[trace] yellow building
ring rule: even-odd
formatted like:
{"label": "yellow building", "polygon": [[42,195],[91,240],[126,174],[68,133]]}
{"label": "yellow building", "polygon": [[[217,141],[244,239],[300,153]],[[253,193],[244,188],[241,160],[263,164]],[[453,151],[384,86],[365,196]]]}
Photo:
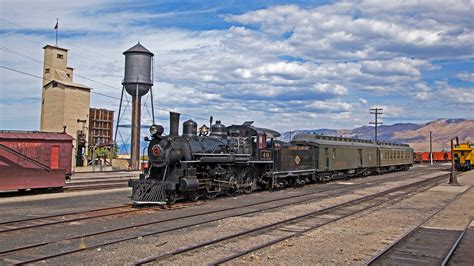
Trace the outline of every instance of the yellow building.
{"label": "yellow building", "polygon": [[456,145],[453,149],[454,158],[455,166],[457,170],[467,170],[467,171],[472,169],[472,161],[474,150],[474,144],[470,144],[468,141],[467,143],[463,143]]}
{"label": "yellow building", "polygon": [[73,163],[73,167],[87,165],[87,161],[86,157],[88,148],[88,126],[89,122],[90,88],[81,84],[73,83],[73,68],[67,66],[68,50],[57,46],[46,45],[44,48],[44,57],[43,78],[40,131],[60,132],[64,130],[75,139],[74,144],[72,157]]}

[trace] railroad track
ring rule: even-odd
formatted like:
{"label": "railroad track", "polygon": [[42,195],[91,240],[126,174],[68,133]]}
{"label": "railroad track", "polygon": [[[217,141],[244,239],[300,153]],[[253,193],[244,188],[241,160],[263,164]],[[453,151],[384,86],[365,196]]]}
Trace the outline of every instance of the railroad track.
{"label": "railroad track", "polygon": [[[216,239],[177,249],[173,251],[136,261],[133,265],[140,265],[167,259],[196,250],[214,248],[213,252],[217,254],[233,253],[232,254],[212,262],[211,265],[218,265],[235,259],[250,253],[300,235],[307,232],[367,210],[377,207],[384,203],[402,198],[421,189],[426,190],[436,185],[444,176],[438,176],[399,187],[394,188],[346,202],[287,219],[222,237]],[[233,247],[237,241],[244,241],[247,243],[258,244],[246,249],[235,252]]]}
{"label": "railroad track", "polygon": [[[65,213],[31,218],[0,222],[0,234],[2,233],[15,231],[58,224],[78,221],[109,216],[154,209],[159,210],[164,208],[142,207],[138,209],[134,208],[132,204],[125,204],[125,205],[82,211]],[[305,193],[299,195],[288,197],[284,197],[276,200],[282,200],[296,198],[328,191],[332,191],[335,189],[331,188],[329,189],[315,192]],[[165,206],[165,209],[180,209],[180,208],[192,206],[192,204],[190,203],[185,204],[179,203],[169,207]],[[384,179],[374,181],[373,185],[374,185],[389,181]],[[73,218],[68,218],[68,216],[81,216],[88,214],[93,214],[89,216]],[[106,213],[99,213],[102,212],[112,211],[110,210],[117,210],[116,212]],[[414,174],[403,177],[406,179],[413,177]],[[257,204],[268,203],[269,201],[254,203]],[[362,183],[357,186],[367,185],[366,183]],[[225,211],[230,209],[225,209]],[[177,219],[183,218],[181,217]]]}
{"label": "railroad track", "polygon": [[[69,242],[86,238],[90,239],[90,237],[117,232],[121,232],[121,237],[117,239],[111,240],[93,245],[90,245],[86,248],[74,248],[65,250],[51,254],[22,261],[22,263],[32,263],[53,258],[102,247],[149,236],[152,236],[183,229],[198,225],[209,223],[232,217],[241,216],[287,206],[293,204],[309,202],[326,198],[334,197],[336,194],[329,194],[330,191],[338,191],[337,196],[360,187],[367,186],[367,184],[363,183],[348,187],[346,186],[329,189],[325,192],[319,191],[275,199],[244,205],[201,213],[188,215],[167,219],[140,224],[109,230],[101,231],[89,234],[51,241],[44,242],[27,246],[1,251],[0,256],[4,257],[8,254],[22,252],[36,248],[58,243],[65,240]],[[144,234],[123,237],[123,231],[131,229],[173,221],[187,219],[192,219],[201,216],[207,216],[218,213],[222,213],[228,211],[242,210],[247,207],[262,205],[269,204],[272,206],[249,211],[242,211],[238,213],[233,213],[226,215],[220,216],[216,218],[211,216],[208,220],[200,218],[196,219],[200,222],[194,222],[190,224],[165,229],[157,230]],[[439,179],[445,178],[445,175],[429,179],[430,182]],[[381,183],[390,182],[390,179],[383,179],[373,183]],[[414,176],[408,175],[402,179],[408,179]],[[316,193],[319,197],[313,197]],[[287,200],[294,200],[289,202]],[[279,202],[281,204],[274,204]]]}
{"label": "railroad track", "polygon": [[366,265],[401,265],[405,264],[428,265],[445,265],[449,262],[469,228],[473,220],[472,218],[463,230],[448,230],[429,228],[425,228],[422,226],[439,213],[447,208],[461,196],[471,189],[471,187],[456,197],[446,205],[428,217],[414,228],[387,247],[371,259]]}
{"label": "railroad track", "polygon": [[[130,204],[125,205],[82,211],[53,215],[30,218],[3,222],[0,223],[0,235],[4,233],[28,229],[35,228],[79,221],[118,215],[152,210],[157,211],[163,210],[163,208],[156,206],[150,206],[137,208]],[[178,209],[190,206],[190,204],[177,204],[167,209]]]}

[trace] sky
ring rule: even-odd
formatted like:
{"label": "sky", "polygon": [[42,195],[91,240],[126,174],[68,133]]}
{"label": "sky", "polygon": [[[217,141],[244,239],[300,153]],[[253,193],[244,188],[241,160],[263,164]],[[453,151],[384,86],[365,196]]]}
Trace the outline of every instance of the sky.
{"label": "sky", "polygon": [[[68,65],[75,69],[74,81],[92,87],[91,107],[118,110],[124,70],[124,51],[139,42],[154,53],[154,104],[157,123],[168,125],[168,111],[182,112],[182,122],[190,118],[201,124],[206,123],[210,115],[227,125],[252,120],[256,125],[280,131],[323,128],[348,129],[369,124],[374,119],[368,109],[376,107],[383,108],[382,120],[387,124],[414,122],[423,123],[440,118],[474,118],[474,1],[377,1],[373,0],[351,1],[115,1],[111,0],[53,1],[1,0],[0,8],[0,129],[39,130],[43,45],[55,43],[54,25],[59,17],[59,46],[69,49]],[[142,124],[151,124],[150,100],[148,95],[143,99]],[[130,122],[129,106],[122,120],[123,125]]]}

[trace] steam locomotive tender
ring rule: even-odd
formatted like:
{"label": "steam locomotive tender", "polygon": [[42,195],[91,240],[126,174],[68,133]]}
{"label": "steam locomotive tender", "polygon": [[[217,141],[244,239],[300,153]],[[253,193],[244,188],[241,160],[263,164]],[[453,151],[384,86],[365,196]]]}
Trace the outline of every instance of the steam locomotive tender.
{"label": "steam locomotive tender", "polygon": [[314,135],[296,135],[291,143],[285,143],[275,139],[281,135],[277,132],[269,129],[254,127],[251,121],[226,127],[219,121],[212,125],[210,130],[205,126],[201,127],[198,134],[197,125],[192,119],[183,123],[183,134],[178,136],[179,114],[170,112],[170,135],[163,136],[163,126],[155,125],[150,126],[151,139],[148,146],[149,168],[144,171],[139,180],[130,180],[129,185],[132,189],[132,200],[137,204],[173,204],[179,197],[193,200],[202,197],[211,199],[221,194],[235,195],[241,193],[249,193],[258,189],[266,189],[273,190],[288,186],[302,185],[310,182],[323,181],[339,178],[368,175],[408,169],[413,163],[413,150],[407,145],[334,137]]}

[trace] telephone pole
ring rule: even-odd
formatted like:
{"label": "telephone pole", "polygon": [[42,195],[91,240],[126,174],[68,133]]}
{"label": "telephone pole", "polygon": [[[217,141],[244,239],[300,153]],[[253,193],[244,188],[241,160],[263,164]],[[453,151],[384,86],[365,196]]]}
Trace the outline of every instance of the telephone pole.
{"label": "telephone pole", "polygon": [[379,115],[381,115],[383,110],[382,108],[371,108],[370,110],[370,114],[374,114],[375,116],[375,121],[373,122],[368,123],[370,124],[374,124],[375,126],[375,141],[378,141],[378,125],[384,124],[382,123],[384,122],[379,122],[378,119]]}
{"label": "telephone pole", "polygon": [[429,131],[430,148],[430,164],[433,165],[433,158],[432,143],[432,131]]}

